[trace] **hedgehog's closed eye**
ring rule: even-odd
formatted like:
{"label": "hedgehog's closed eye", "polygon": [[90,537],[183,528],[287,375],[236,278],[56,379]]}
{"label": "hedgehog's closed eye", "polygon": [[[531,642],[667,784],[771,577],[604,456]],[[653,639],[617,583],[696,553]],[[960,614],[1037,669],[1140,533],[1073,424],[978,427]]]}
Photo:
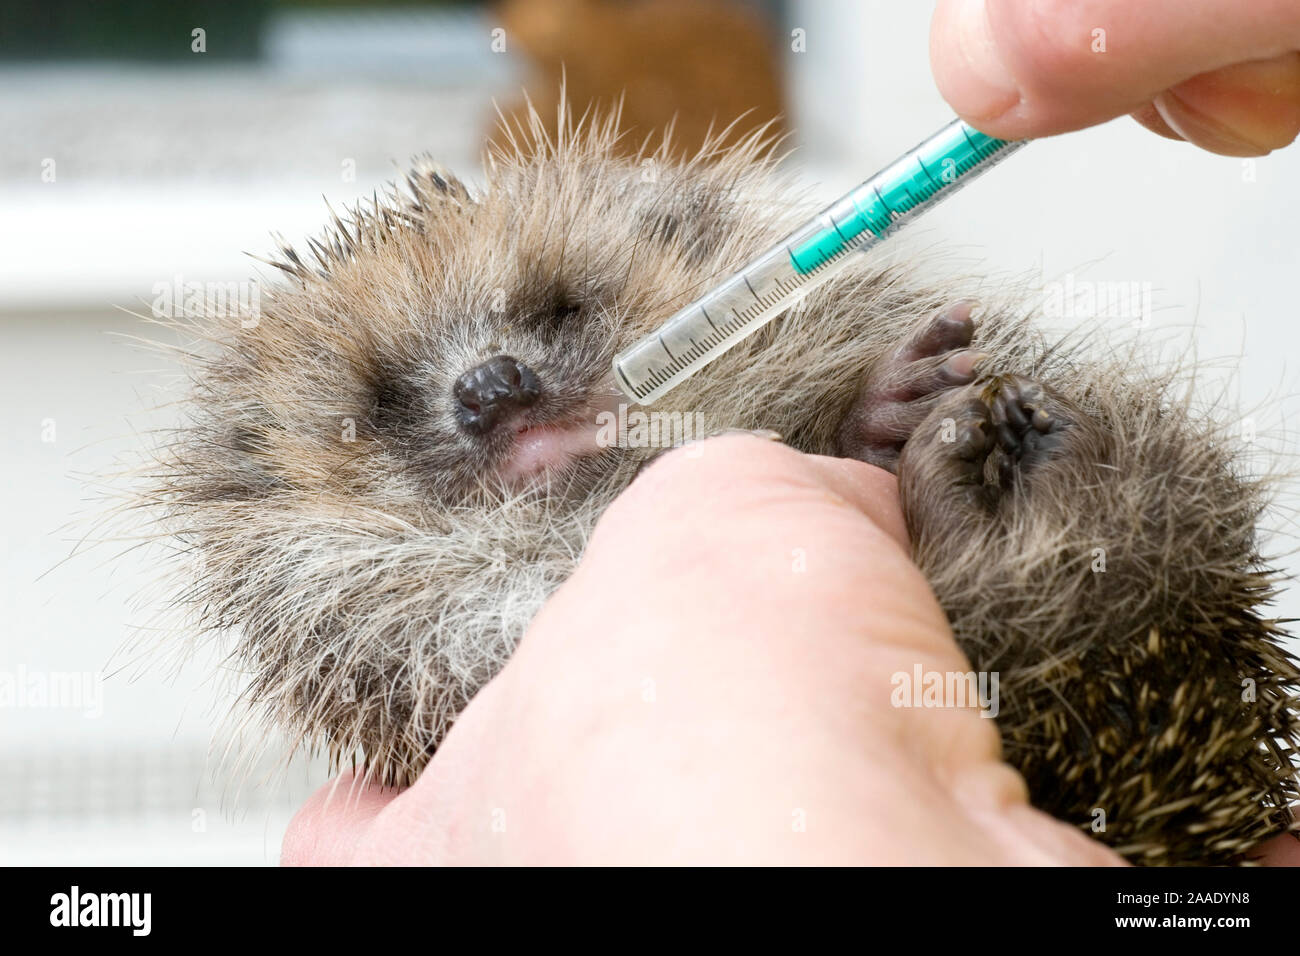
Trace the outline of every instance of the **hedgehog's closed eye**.
{"label": "hedgehog's closed eye", "polygon": [[581,304],[567,300],[563,300],[552,307],[551,311],[545,318],[546,324],[554,331],[559,331],[563,328],[566,321],[577,315],[581,310]]}
{"label": "hedgehog's closed eye", "polygon": [[372,423],[377,427],[387,431],[408,434],[418,422],[418,411],[408,382],[398,374],[387,373],[377,376],[371,384],[371,403],[370,414]]}

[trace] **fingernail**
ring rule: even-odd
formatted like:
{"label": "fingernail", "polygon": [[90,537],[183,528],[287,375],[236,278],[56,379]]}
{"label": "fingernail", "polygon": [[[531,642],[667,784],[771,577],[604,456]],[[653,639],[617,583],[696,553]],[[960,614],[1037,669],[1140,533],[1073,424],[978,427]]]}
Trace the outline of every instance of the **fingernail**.
{"label": "fingernail", "polygon": [[1254,142],[1219,118],[1214,117],[1191,105],[1174,90],[1168,90],[1156,97],[1153,104],[1160,117],[1182,138],[1204,149],[1223,155],[1248,157],[1266,155],[1273,147]]}
{"label": "fingernail", "polygon": [[746,435],[774,442],[782,442],[783,436],[779,433],[769,429],[746,429],[733,427],[722,429],[712,433],[706,437],[719,437],[737,435]]}
{"label": "fingernail", "polygon": [[1242,63],[1205,73],[1180,83],[1156,97],[1154,106],[1160,117],[1183,138],[1218,153],[1240,156],[1258,156],[1291,144],[1300,132],[1300,51],[1272,58]]}
{"label": "fingernail", "polygon": [[931,51],[932,62],[941,93],[958,114],[972,120],[988,120],[1002,116],[1020,102],[1020,92],[998,49],[990,28],[984,0],[947,0],[936,13]]}
{"label": "fingernail", "polygon": [[1270,150],[1241,137],[1233,130],[1180,100],[1173,90],[1166,90],[1153,101],[1161,118],[1187,142],[1223,156],[1261,156]]}
{"label": "fingernail", "polygon": [[[702,442],[706,443],[712,439],[734,436],[747,436],[777,443],[781,443],[784,439],[778,432],[767,429],[749,429],[734,427],[730,427],[717,430],[705,436]],[[688,456],[697,458],[704,454],[705,446],[699,440],[687,444]]]}
{"label": "fingernail", "polygon": [[1183,141],[1182,137],[1166,123],[1153,103],[1149,103],[1130,114],[1133,119],[1149,130],[1163,137],[1174,140]]}

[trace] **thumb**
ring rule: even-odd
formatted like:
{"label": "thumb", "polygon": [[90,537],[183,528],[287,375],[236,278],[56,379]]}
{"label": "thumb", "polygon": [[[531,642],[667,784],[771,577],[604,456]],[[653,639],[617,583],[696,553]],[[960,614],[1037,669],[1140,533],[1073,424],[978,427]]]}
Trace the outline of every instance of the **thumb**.
{"label": "thumb", "polygon": [[931,25],[931,66],[942,95],[964,119],[987,133],[1004,138],[1040,137],[1082,128],[1130,113],[1155,131],[1229,155],[1259,155],[1291,143],[1300,131],[1300,7],[1292,0],[1148,0],[1139,4],[1126,0],[940,0]]}

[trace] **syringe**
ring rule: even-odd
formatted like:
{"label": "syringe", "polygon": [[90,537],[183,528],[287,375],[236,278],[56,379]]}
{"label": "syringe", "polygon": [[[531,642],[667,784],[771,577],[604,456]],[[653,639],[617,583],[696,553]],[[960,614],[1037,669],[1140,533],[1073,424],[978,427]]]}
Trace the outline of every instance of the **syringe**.
{"label": "syringe", "polygon": [[815,218],[666,321],[664,325],[615,357],[613,365],[617,388],[641,405],[653,402],[786,309],[853,261],[851,253],[863,251],[885,240],[906,223],[1029,141],[1004,141],[979,132],[961,120],[955,120],[818,214]]}

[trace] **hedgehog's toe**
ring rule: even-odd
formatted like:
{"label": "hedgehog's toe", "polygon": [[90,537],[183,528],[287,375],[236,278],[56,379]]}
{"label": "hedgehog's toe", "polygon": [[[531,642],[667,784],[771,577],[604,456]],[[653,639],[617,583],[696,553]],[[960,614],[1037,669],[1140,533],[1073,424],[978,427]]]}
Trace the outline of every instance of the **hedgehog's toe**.
{"label": "hedgehog's toe", "polygon": [[1059,449],[1065,432],[1073,421],[1063,402],[1057,399],[1038,382],[1016,375],[1001,375],[992,380],[984,391],[997,444],[1001,453],[999,464],[999,477],[1002,487],[1009,487],[1024,470],[1031,469]]}
{"label": "hedgehog's toe", "polygon": [[942,310],[891,355],[873,368],[840,428],[838,439],[838,454],[895,471],[902,446],[933,408],[939,396],[949,389],[970,383],[975,378],[975,366],[984,355],[968,349],[974,332],[974,325],[971,315],[972,303],[963,301]]}

